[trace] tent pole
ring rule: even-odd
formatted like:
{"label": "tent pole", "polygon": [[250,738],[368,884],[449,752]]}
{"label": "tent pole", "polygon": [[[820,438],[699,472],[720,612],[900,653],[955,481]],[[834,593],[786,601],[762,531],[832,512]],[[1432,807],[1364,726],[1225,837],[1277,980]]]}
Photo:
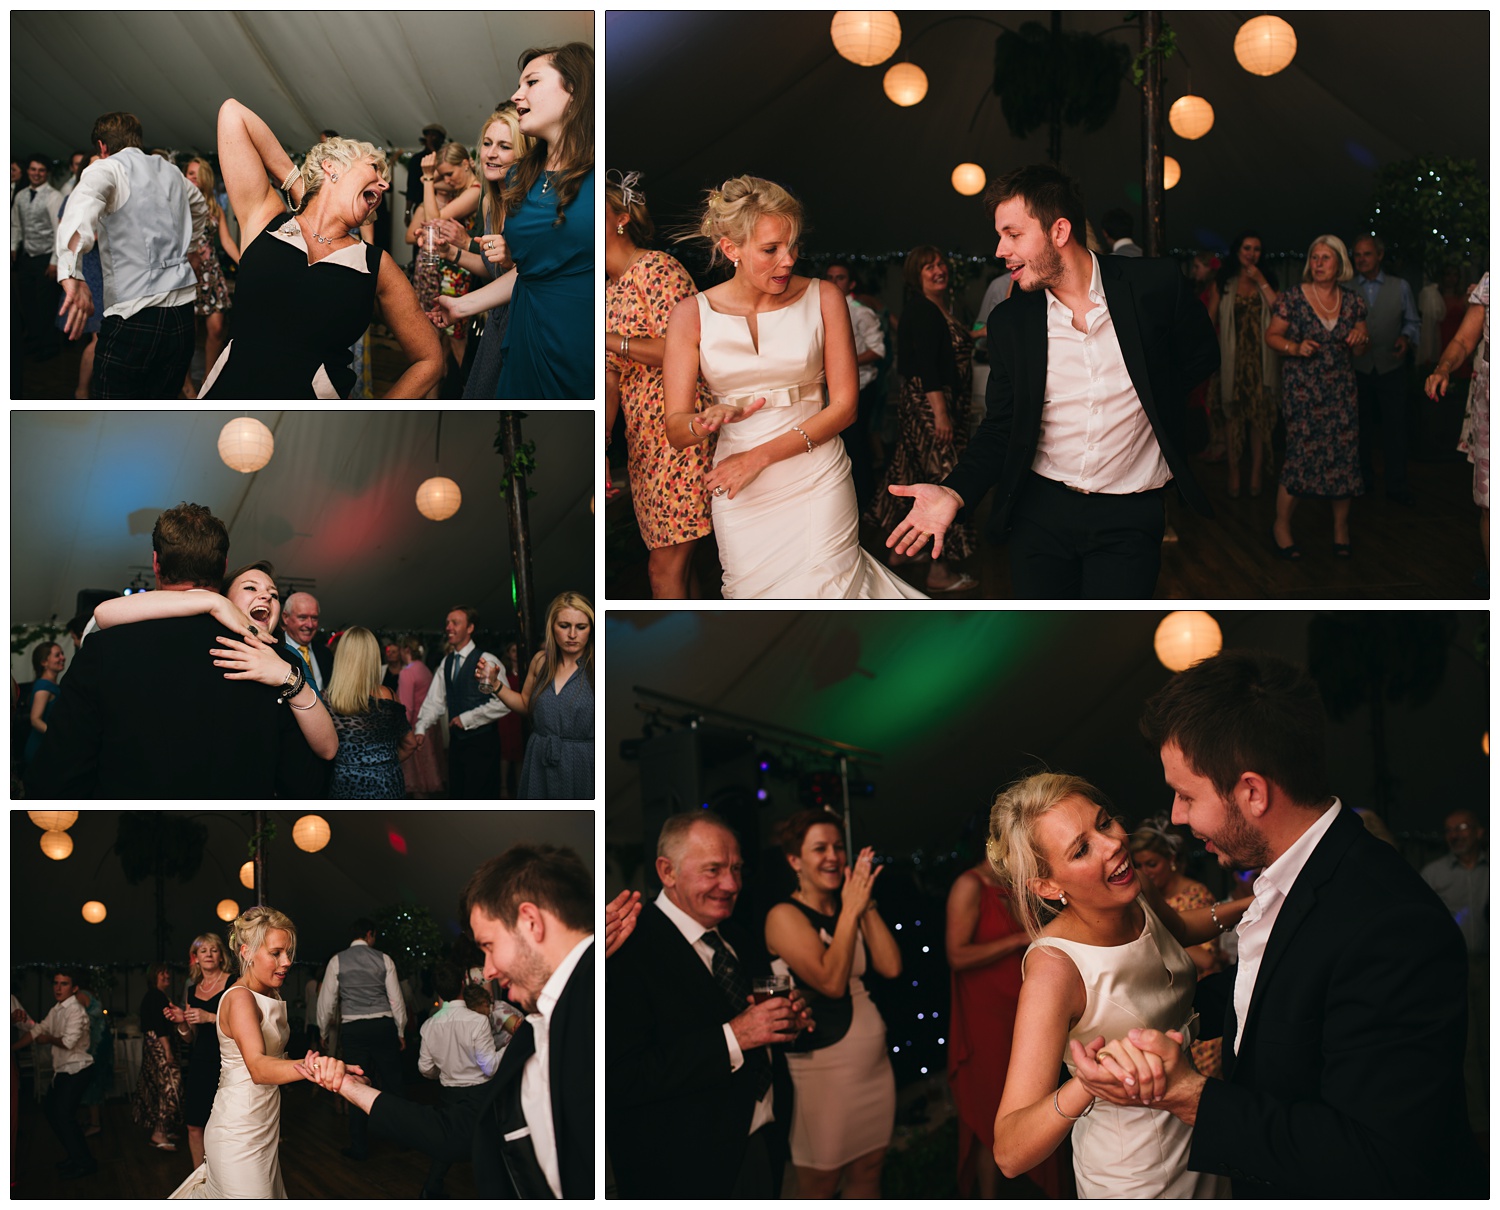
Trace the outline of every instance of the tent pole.
{"label": "tent pole", "polygon": [[264,812],[254,811],[252,815],[252,834],[255,840],[254,871],[255,875],[256,905],[262,907],[266,907],[265,864],[265,850],[263,833],[265,825]]}
{"label": "tent pole", "polygon": [[534,630],[534,588],[532,580],[526,477],[524,471],[517,466],[517,452],[521,445],[521,420],[525,413],[507,411],[501,413],[501,426],[503,453],[511,475],[505,486],[508,509],[511,559],[516,588],[516,605],[524,646],[523,667],[537,648]]}
{"label": "tent pole", "polygon": [[853,853],[852,828],[852,822],[850,814],[850,803],[848,769],[848,757],[841,754],[839,758],[839,766],[842,794],[846,847],[846,853]]}
{"label": "tent pole", "polygon": [[1162,32],[1161,11],[1148,11],[1141,14],[1142,49],[1145,53],[1145,74],[1142,89],[1143,207],[1144,212],[1143,249],[1145,257],[1164,256],[1164,62],[1158,50]]}

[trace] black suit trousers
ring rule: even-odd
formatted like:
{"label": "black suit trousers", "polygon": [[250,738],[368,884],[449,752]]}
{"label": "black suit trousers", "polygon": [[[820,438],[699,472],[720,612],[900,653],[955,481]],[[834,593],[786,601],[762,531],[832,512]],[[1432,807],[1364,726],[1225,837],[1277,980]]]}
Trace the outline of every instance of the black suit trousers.
{"label": "black suit trousers", "polygon": [[[393,1017],[382,1017],[366,1020],[344,1021],[340,1031],[340,1040],[345,1063],[360,1065],[374,1087],[384,1093],[400,1094],[402,1085],[400,1045]],[[360,1156],[368,1152],[368,1114],[356,1108],[349,1111],[350,1149]]]}
{"label": "black suit trousers", "polygon": [[1149,599],[1154,593],[1159,572],[1165,517],[1162,489],[1124,495],[1077,492],[1031,471],[1013,509],[1010,548],[1012,591],[1018,599]]}
{"label": "black suit trousers", "polygon": [[56,1073],[52,1088],[44,1103],[44,1111],[50,1126],[67,1153],[68,1160],[80,1167],[90,1167],[94,1162],[83,1132],[77,1122],[77,1115],[83,1095],[96,1073],[91,1066],[76,1074]]}
{"label": "black suit trousers", "polygon": [[491,799],[499,797],[500,785],[499,778],[500,744],[497,726],[492,722],[474,730],[451,729],[449,752],[450,797],[456,799]]}

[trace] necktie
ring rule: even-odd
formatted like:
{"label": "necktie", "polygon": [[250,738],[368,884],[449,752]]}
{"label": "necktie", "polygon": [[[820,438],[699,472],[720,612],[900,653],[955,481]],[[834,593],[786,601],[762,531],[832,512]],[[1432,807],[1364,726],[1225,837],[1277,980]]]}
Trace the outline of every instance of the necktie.
{"label": "necktie", "polygon": [[30,196],[29,201],[34,203],[37,192],[36,188],[30,188],[29,191]]}
{"label": "necktie", "polygon": [[300,645],[298,649],[307,668],[308,680],[314,679],[313,664],[309,649],[306,645]]}
{"label": "necktie", "polygon": [[[725,943],[715,929],[704,933],[702,939],[713,950],[712,973],[737,1015],[748,1007],[747,1000],[750,994],[750,983]],[[754,1088],[754,1100],[758,1102],[771,1086],[772,1076],[769,1051],[764,1052],[764,1061],[750,1055],[745,1056]]]}
{"label": "necktie", "polygon": [[460,713],[456,708],[454,702],[454,691],[458,668],[458,657],[457,652],[449,655],[446,672],[447,688],[447,697],[450,720]]}

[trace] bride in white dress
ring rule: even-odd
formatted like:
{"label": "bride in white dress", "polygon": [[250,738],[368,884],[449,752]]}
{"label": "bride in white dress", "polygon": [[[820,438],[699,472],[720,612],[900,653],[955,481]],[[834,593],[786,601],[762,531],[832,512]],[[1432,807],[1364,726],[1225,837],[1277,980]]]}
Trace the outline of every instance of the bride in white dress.
{"label": "bride in white dress", "polygon": [[[1003,792],[992,807],[987,851],[992,865],[1008,886],[1033,943],[1025,955],[1011,1059],[995,1124],[995,1158],[1002,1172],[1011,1177],[1035,1167],[1071,1134],[1078,1197],[1131,1199],[1229,1197],[1228,1180],[1186,1169],[1192,1130],[1176,1118],[1139,1104],[1119,1106],[1093,1098],[1076,1077],[1057,1085],[1060,1065],[1074,1072],[1074,1048],[1093,1048],[1136,1027],[1178,1031],[1185,1054],[1194,1038],[1196,969],[1183,947],[1208,941],[1236,923],[1251,899],[1178,913],[1165,903],[1153,884],[1136,876],[1125,830],[1090,783],[1067,774],[1043,773],[1022,779]],[[1096,1060],[1116,1077],[1126,1074],[1106,1050]]]}
{"label": "bride in white dress", "polygon": [[234,924],[230,943],[239,955],[244,974],[222,996],[215,1025],[220,1043],[221,1071],[211,1116],[204,1132],[205,1161],[171,1195],[171,1199],[286,1199],[279,1163],[280,1122],[280,1086],[307,1078],[305,1065],[318,1062],[314,1052],[300,1062],[284,1058],[289,1034],[286,1005],[279,993],[295,952],[295,927],[287,916],[270,908],[251,907]]}
{"label": "bride in white dress", "polygon": [[[845,298],[833,284],[793,274],[802,219],[801,205],[777,184],[745,175],[712,191],[698,232],[734,267],[730,279],[677,305],[669,319],[663,357],[667,437],[679,449],[718,436],[714,465],[704,480],[712,495],[713,526],[723,570],[723,596],[727,599],[767,598],[822,599],[923,598],[859,547],[857,509],[848,458],[837,435],[856,419],[858,380],[852,332]],[[698,413],[696,385],[701,373],[714,403]]]}

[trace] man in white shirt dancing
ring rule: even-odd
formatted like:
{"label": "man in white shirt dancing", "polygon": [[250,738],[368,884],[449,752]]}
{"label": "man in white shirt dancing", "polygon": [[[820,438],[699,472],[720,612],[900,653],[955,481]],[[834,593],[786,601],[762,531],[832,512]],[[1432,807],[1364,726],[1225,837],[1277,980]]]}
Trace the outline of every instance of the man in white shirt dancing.
{"label": "man in white shirt dancing", "polygon": [[[484,1099],[487,1082],[497,1073],[500,1059],[489,1018],[493,1000],[487,988],[479,984],[463,984],[463,971],[452,962],[441,965],[435,976],[438,993],[444,997],[444,1004],[422,1025],[418,1070],[423,1077],[440,1079],[444,1107],[470,1106]],[[465,1139],[449,1151],[434,1155],[422,1192],[423,1198],[443,1198],[443,1178],[453,1162],[466,1158],[470,1149]]]}
{"label": "man in white shirt dancing", "polygon": [[43,1107],[50,1126],[67,1153],[58,1170],[63,1179],[73,1179],[93,1174],[98,1170],[77,1119],[77,1112],[88,1083],[88,1069],[94,1061],[88,1050],[90,1035],[87,1013],[76,997],[76,982],[70,971],[54,971],[52,985],[55,1004],[40,1024],[22,1028],[30,1043],[52,1046],[53,1085]]}
{"label": "man in white shirt dancing", "polygon": [[497,798],[500,794],[500,743],[497,720],[510,711],[497,696],[486,695],[479,687],[475,673],[481,660],[498,667],[500,662],[494,654],[478,649],[473,639],[479,613],[474,607],[461,605],[449,611],[445,624],[448,652],[434,678],[414,727],[420,738],[444,717],[450,721],[449,750],[450,795],[451,799]]}

